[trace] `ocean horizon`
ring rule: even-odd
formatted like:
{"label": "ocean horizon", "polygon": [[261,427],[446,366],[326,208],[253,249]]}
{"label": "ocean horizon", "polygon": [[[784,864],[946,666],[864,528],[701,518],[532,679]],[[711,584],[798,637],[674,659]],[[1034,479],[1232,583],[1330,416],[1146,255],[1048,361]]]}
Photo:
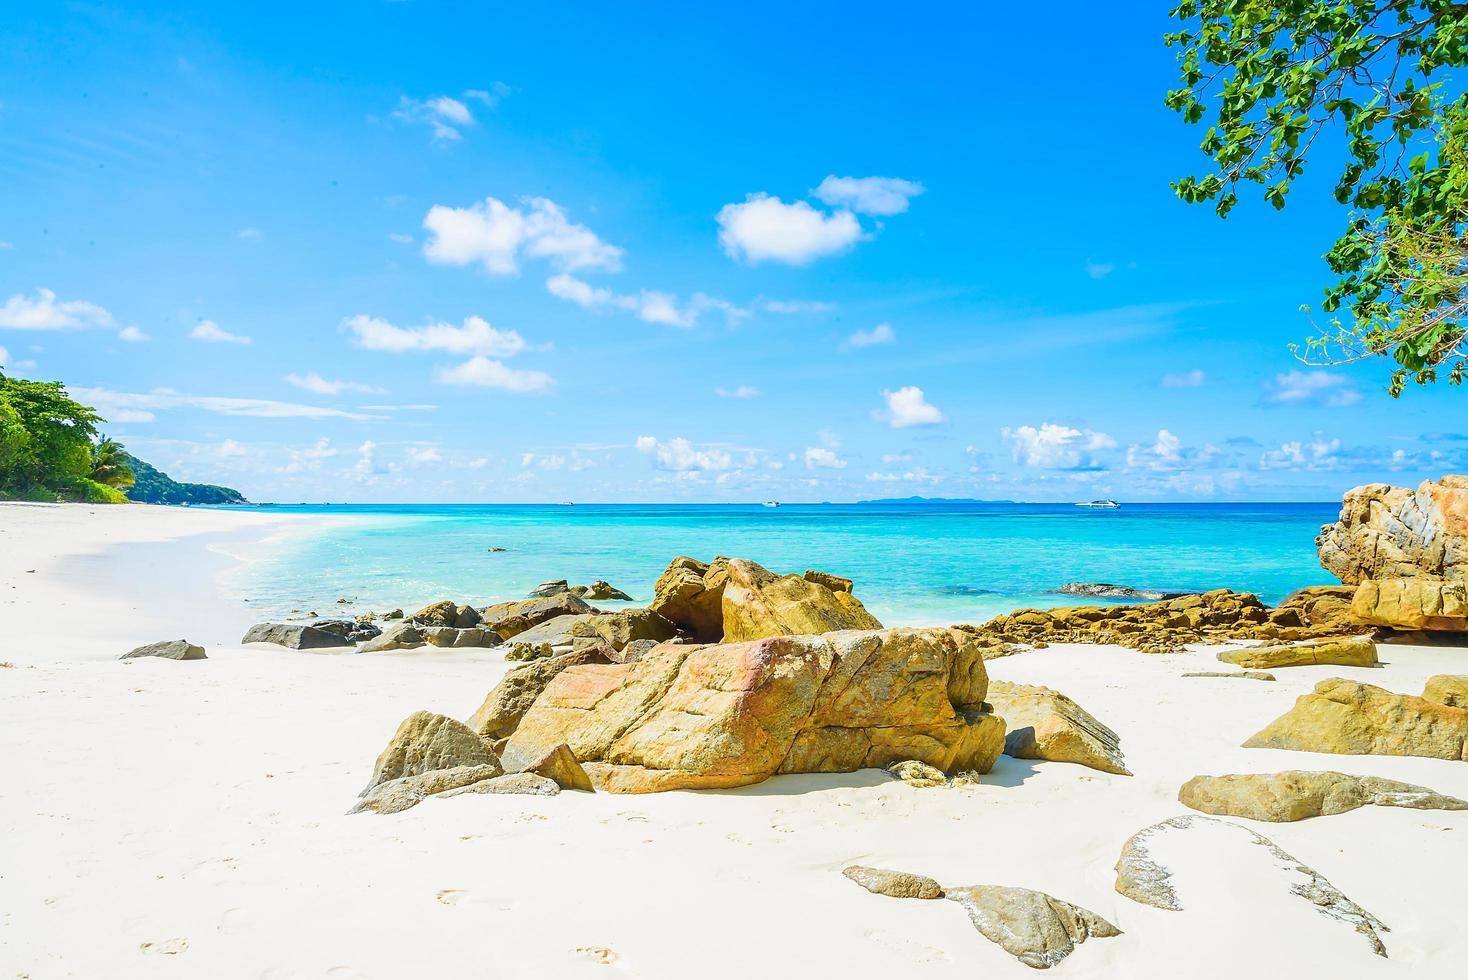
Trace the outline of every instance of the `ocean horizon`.
{"label": "ocean horizon", "polygon": [[274,504],[271,510],[347,518],[302,535],[288,535],[260,552],[229,578],[230,587],[262,612],[281,616],[419,607],[442,598],[481,604],[523,597],[542,581],[564,579],[575,585],[603,578],[644,604],[651,598],[653,583],[672,558],[682,553],[706,560],[718,555],[748,558],[780,573],[818,569],[853,578],[857,597],[886,625],[932,625],[977,622],[1017,608],[1103,603],[1054,591],[1071,582],[1099,582],[1159,591],[1241,590],[1275,604],[1298,588],[1335,582],[1318,563],[1313,539],[1339,512],[1339,503],[1126,503],[1115,509],[1053,504],[936,500],[766,505],[754,504]]}

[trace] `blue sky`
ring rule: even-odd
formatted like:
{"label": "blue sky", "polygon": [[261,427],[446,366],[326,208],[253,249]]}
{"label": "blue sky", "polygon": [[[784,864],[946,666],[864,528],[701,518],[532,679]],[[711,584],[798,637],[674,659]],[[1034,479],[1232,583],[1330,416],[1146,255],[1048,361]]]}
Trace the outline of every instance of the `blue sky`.
{"label": "blue sky", "polygon": [[0,361],[15,375],[62,380],[111,419],[106,431],[176,478],[230,484],[258,500],[505,501],[845,500],[913,495],[1041,500],[1328,500],[1361,481],[1411,483],[1468,465],[1468,421],[1457,389],[1385,395],[1386,365],[1308,370],[1287,349],[1313,331],[1300,305],[1317,303],[1328,272],[1319,257],[1343,225],[1324,159],[1280,213],[1249,199],[1226,221],[1175,200],[1167,181],[1203,167],[1195,130],[1161,106],[1174,66],[1161,41],[1168,5],[1058,4],[1048,27],[1007,8],[896,13],[889,4],[513,5],[360,2],[300,5],[24,5],[0,30]]}

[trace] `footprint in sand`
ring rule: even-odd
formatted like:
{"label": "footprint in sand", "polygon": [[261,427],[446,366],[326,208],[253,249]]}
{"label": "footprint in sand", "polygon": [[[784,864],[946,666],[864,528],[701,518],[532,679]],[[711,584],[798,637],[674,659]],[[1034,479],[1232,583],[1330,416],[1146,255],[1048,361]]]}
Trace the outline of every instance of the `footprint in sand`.
{"label": "footprint in sand", "polygon": [[867,938],[880,945],[908,957],[912,957],[919,962],[931,963],[948,961],[952,958],[943,950],[920,943],[903,936],[881,930],[870,930],[865,933]]}
{"label": "footprint in sand", "polygon": [[468,893],[466,890],[458,889],[442,889],[436,895],[436,900],[442,904],[451,906],[460,904],[467,897]]}
{"label": "footprint in sand", "polygon": [[139,948],[144,953],[167,955],[178,955],[188,950],[190,944],[186,938],[179,937],[170,939],[157,943],[142,943]]}
{"label": "footprint in sand", "polygon": [[604,965],[613,965],[619,958],[615,951],[607,947],[591,946],[582,946],[575,949],[576,956]]}

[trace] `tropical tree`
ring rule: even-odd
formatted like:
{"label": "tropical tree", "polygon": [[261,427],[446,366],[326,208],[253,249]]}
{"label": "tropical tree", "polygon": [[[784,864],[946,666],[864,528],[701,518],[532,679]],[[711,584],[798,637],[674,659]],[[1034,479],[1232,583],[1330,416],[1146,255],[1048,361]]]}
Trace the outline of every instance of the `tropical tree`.
{"label": "tropical tree", "polygon": [[91,479],[94,466],[93,441],[102,418],[91,408],[69,398],[63,384],[11,378],[0,372],[0,497],[31,499],[80,499],[98,502],[127,502],[121,491]]}
{"label": "tropical tree", "polygon": [[1324,256],[1336,280],[1326,289],[1322,309],[1333,316],[1327,328],[1294,350],[1307,363],[1334,364],[1384,356],[1395,360],[1389,391],[1398,396],[1408,383],[1463,382],[1468,366],[1468,99],[1442,76],[1445,70],[1468,64],[1468,4],[1436,0],[1184,0],[1171,13],[1182,28],[1164,37],[1177,50],[1182,82],[1165,100],[1191,124],[1210,123],[1200,147],[1212,160],[1212,172],[1174,181],[1175,192],[1188,203],[1211,202],[1222,218],[1238,203],[1240,191],[1254,184],[1267,202],[1279,210],[1312,156],[1340,137],[1344,147],[1329,149],[1328,158],[1341,161],[1333,196],[1352,209],[1345,232]]}
{"label": "tropical tree", "polygon": [[109,437],[103,436],[92,449],[92,469],[90,477],[93,481],[116,489],[123,490],[133,486],[135,482],[134,474],[123,446]]}

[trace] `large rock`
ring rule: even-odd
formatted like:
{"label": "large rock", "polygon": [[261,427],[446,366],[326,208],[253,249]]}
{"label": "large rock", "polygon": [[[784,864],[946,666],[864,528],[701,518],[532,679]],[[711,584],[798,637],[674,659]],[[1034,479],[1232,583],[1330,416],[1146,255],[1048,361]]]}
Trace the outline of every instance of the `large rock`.
{"label": "large rock", "polygon": [[476,765],[439,769],[386,781],[372,787],[348,813],[375,812],[386,815],[408,809],[430,796],[502,775],[499,765]]}
{"label": "large rock", "polygon": [[553,678],[568,667],[609,662],[603,651],[594,647],[527,663],[507,672],[490,692],[480,707],[468,721],[468,726],[480,735],[493,740],[505,739],[514,732],[526,712]]}
{"label": "large rock", "polygon": [[1004,752],[1011,757],[1075,763],[1109,773],[1129,775],[1119,745],[1119,736],[1065,695],[1048,688],[1001,681],[990,681],[987,698],[1008,729]]}
{"label": "large rock", "polygon": [[968,913],[976,930],[1032,968],[1045,969],[1057,965],[1089,938],[1116,937],[1122,933],[1115,925],[1090,911],[1035,890],[1001,886],[974,886],[945,889],[945,897],[960,904]]}
{"label": "large rock", "polygon": [[1375,642],[1368,636],[1351,636],[1254,647],[1222,651],[1217,654],[1217,660],[1245,668],[1258,669],[1318,665],[1333,665],[1366,667],[1379,666]]}
{"label": "large rock", "polygon": [[537,625],[560,616],[588,614],[594,612],[593,608],[582,599],[568,592],[563,592],[550,596],[495,604],[480,610],[480,627],[495,631],[502,639],[508,640]]}
{"label": "large rock", "polygon": [[1345,583],[1353,585],[1372,580],[1432,577],[1460,583],[1468,582],[1468,477],[1449,475],[1436,482],[1426,481],[1415,490],[1376,483],[1354,488],[1344,495],[1339,522],[1324,527],[1316,540],[1321,564]]}
{"label": "large rock", "polygon": [[119,657],[123,660],[148,657],[180,661],[208,659],[204,648],[181,639],[179,640],[161,641],[138,647]]}
{"label": "large rock", "polygon": [[266,623],[252,626],[243,637],[242,644],[259,643],[270,643],[293,649],[312,649],[353,646],[352,642],[345,637],[326,629],[308,625]]}
{"label": "large rock", "polygon": [[[1139,903],[1170,911],[1181,911],[1185,906],[1168,860],[1185,861],[1211,870],[1206,879],[1238,889],[1233,895],[1224,896],[1223,907],[1247,914],[1263,905],[1269,918],[1248,923],[1255,928],[1265,921],[1288,932],[1289,922],[1280,923],[1273,903],[1261,903],[1248,875],[1263,861],[1265,874],[1285,878],[1289,892],[1306,902],[1297,909],[1308,909],[1346,924],[1366,939],[1375,954],[1387,956],[1379,932],[1389,931],[1383,923],[1348,898],[1319,872],[1297,860],[1269,839],[1242,825],[1206,816],[1182,815],[1148,826],[1126,840],[1116,865],[1115,891]],[[1181,836],[1206,838],[1182,843]],[[1218,867],[1229,868],[1229,875],[1218,875]]]}
{"label": "large rock", "polygon": [[530,591],[529,597],[534,598],[553,596],[571,591],[568,581],[564,580],[550,580],[540,584]]}
{"label": "large rock", "polygon": [[1468,709],[1468,675],[1434,675],[1427,680],[1422,696],[1426,700],[1450,707]]}
{"label": "large rock", "polygon": [[881,625],[849,591],[837,591],[804,577],[793,575],[777,575],[754,562],[742,559],[730,559],[727,563],[721,601],[724,643],[772,636],[818,634],[840,630],[881,630]]}
{"label": "large rock", "polygon": [[423,629],[409,621],[405,620],[391,624],[377,636],[358,647],[358,653],[382,652],[402,649],[410,649],[423,646],[426,642]]}
{"label": "large rock", "polygon": [[636,663],[575,665],[559,672],[527,711],[502,751],[506,766],[513,770],[528,764],[564,741],[600,791],[635,792],[748,785],[778,773],[855,771],[913,759],[947,771],[989,771],[1003,746],[1003,721],[983,710],[988,681],[979,646],[954,630],[909,630],[845,631],[818,636],[791,636],[708,646],[662,645]]}
{"label": "large rock", "polygon": [[897,898],[913,898],[931,900],[944,897],[944,891],[937,881],[921,875],[857,865],[852,865],[843,870],[843,875],[872,893]]}
{"label": "large rock", "polygon": [[722,592],[727,559],[720,557],[710,564],[685,556],[678,556],[672,560],[655,584],[651,608],[700,642],[718,642],[723,635]]}
{"label": "large rock", "polygon": [[1394,578],[1362,582],[1357,588],[1352,605],[1352,615],[1360,622],[1403,630],[1468,631],[1468,584],[1435,577],[1420,576],[1411,578]]}
{"label": "large rock", "polygon": [[1445,796],[1424,787],[1372,776],[1358,776],[1335,772],[1286,771],[1272,774],[1245,774],[1193,777],[1181,787],[1178,799],[1185,805],[1205,813],[1274,822],[1286,822],[1347,812],[1368,805],[1429,809],[1459,810],[1468,809],[1468,802]]}
{"label": "large rock", "polygon": [[360,795],[365,796],[377,786],[388,781],[437,770],[468,766],[490,766],[502,770],[498,759],[486,740],[463,723],[448,717],[421,710],[412,714],[401,723],[391,740],[376,761],[371,779]]}
{"label": "large rock", "polygon": [[605,645],[617,651],[636,640],[648,639],[660,642],[674,637],[677,633],[676,627],[651,609],[627,609],[609,613],[591,612],[575,615],[562,615],[545,621],[515,636],[515,642],[535,645],[547,643],[554,647],[572,646],[576,648]]}
{"label": "large rock", "polygon": [[1413,756],[1468,761],[1468,709],[1454,707],[1341,678],[1331,678],[1318,683],[1313,692],[1300,697],[1291,709],[1243,743],[1245,747],[1268,748],[1329,753]]}

